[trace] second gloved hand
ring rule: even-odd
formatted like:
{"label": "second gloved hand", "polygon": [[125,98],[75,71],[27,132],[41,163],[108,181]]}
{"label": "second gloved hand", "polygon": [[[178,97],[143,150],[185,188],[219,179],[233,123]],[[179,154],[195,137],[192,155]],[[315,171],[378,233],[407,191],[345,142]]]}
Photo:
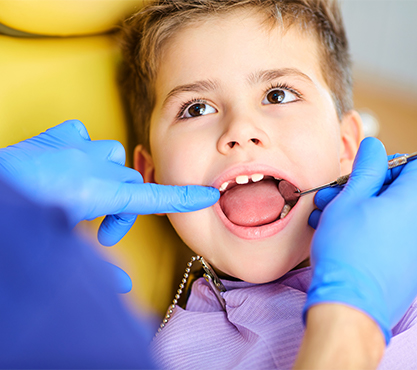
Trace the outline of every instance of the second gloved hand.
{"label": "second gloved hand", "polygon": [[328,203],[319,220],[317,216],[321,211],[315,211],[310,218],[310,224],[318,227],[312,242],[311,256],[313,271],[313,277],[306,304],[305,313],[312,305],[328,302],[342,303],[354,307],[367,313],[378,323],[388,343],[391,335],[391,329],[404,314],[417,294],[417,270],[414,265],[417,258],[417,223],[415,216],[417,201],[415,194],[415,185],[417,181],[417,162],[413,162],[394,170],[387,170],[387,158],[383,146],[377,139],[367,138],[361,144],[350,180],[343,189],[327,189],[318,193],[316,202],[321,208]]}
{"label": "second gloved hand", "polygon": [[112,245],[118,242],[128,231],[135,221],[137,214],[181,212],[193,211],[210,206],[218,200],[219,194],[217,189],[198,186],[167,186],[152,184],[144,184],[140,173],[125,166],[125,150],[119,142],[110,140],[91,141],[85,126],[79,120],[71,120],[54,127],[39,135],[8,147],[0,149],[0,176],[12,183],[31,198],[43,203],[61,207],[66,211],[72,226],[83,220],[90,220],[100,216],[108,215],[103,222],[99,231],[99,241],[105,245]]}

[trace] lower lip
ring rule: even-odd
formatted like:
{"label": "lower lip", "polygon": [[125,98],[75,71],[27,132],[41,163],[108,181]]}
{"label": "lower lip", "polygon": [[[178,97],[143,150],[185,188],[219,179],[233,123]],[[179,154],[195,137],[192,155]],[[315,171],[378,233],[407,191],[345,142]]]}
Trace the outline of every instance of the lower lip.
{"label": "lower lip", "polygon": [[286,217],[278,220],[266,225],[253,227],[239,226],[231,222],[224,214],[218,202],[214,206],[214,208],[219,217],[228,230],[240,238],[248,240],[255,240],[264,239],[272,236],[278,233],[283,230],[290,221],[293,215],[294,208],[298,205],[294,206]]}

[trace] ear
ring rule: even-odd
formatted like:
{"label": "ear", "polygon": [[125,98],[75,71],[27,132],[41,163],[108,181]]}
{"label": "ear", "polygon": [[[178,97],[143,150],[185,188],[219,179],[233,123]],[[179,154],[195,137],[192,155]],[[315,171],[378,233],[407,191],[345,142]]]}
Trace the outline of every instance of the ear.
{"label": "ear", "polygon": [[[151,156],[147,150],[141,145],[137,145],[134,150],[134,169],[140,172],[143,178],[144,182],[151,183],[155,183],[154,168],[154,164]],[[160,216],[166,215],[162,213],[156,214]]]}
{"label": "ear", "polygon": [[344,114],[341,123],[340,132],[341,136],[340,159],[341,176],[349,173],[352,171],[352,167],[355,156],[361,142],[364,136],[363,134],[362,121],[360,116],[358,112],[352,110]]}
{"label": "ear", "polygon": [[151,156],[145,148],[141,145],[137,145],[134,150],[134,169],[140,172],[145,182],[149,182],[153,183],[155,182],[154,173],[154,164]]}

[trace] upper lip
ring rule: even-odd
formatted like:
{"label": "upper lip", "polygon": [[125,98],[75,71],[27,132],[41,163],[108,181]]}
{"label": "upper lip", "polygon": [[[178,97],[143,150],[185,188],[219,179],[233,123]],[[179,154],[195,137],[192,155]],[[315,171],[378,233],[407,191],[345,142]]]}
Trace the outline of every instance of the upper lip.
{"label": "upper lip", "polygon": [[234,166],[228,169],[223,172],[215,179],[211,185],[212,186],[218,189],[223,183],[233,181],[238,176],[245,175],[262,174],[266,176],[271,176],[277,179],[284,179],[288,181],[297,187],[296,180],[292,178],[292,175],[286,171],[275,168],[269,165],[257,163],[253,163],[251,164],[242,164]]}

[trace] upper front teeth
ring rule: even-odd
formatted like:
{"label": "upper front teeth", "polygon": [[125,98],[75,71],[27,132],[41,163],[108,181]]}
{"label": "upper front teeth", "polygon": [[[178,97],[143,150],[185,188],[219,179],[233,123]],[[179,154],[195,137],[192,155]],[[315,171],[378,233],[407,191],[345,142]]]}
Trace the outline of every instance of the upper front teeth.
{"label": "upper front teeth", "polygon": [[[261,181],[264,177],[264,175],[262,174],[254,174],[252,175],[240,175],[235,178],[235,182],[238,184],[245,184],[249,183],[249,179],[251,179],[252,182],[257,182]],[[219,190],[222,191],[226,190],[229,184],[229,182],[225,182],[220,186]]]}
{"label": "upper front teeth", "polygon": [[262,180],[264,177],[264,175],[262,174],[253,174],[252,177],[251,176],[253,182],[257,182]]}
{"label": "upper front teeth", "polygon": [[235,180],[237,184],[247,184],[249,181],[249,177],[246,175],[239,175],[241,176],[237,176]]}
{"label": "upper front teeth", "polygon": [[229,183],[227,182],[224,183],[220,186],[219,191],[224,191],[227,187]]}

